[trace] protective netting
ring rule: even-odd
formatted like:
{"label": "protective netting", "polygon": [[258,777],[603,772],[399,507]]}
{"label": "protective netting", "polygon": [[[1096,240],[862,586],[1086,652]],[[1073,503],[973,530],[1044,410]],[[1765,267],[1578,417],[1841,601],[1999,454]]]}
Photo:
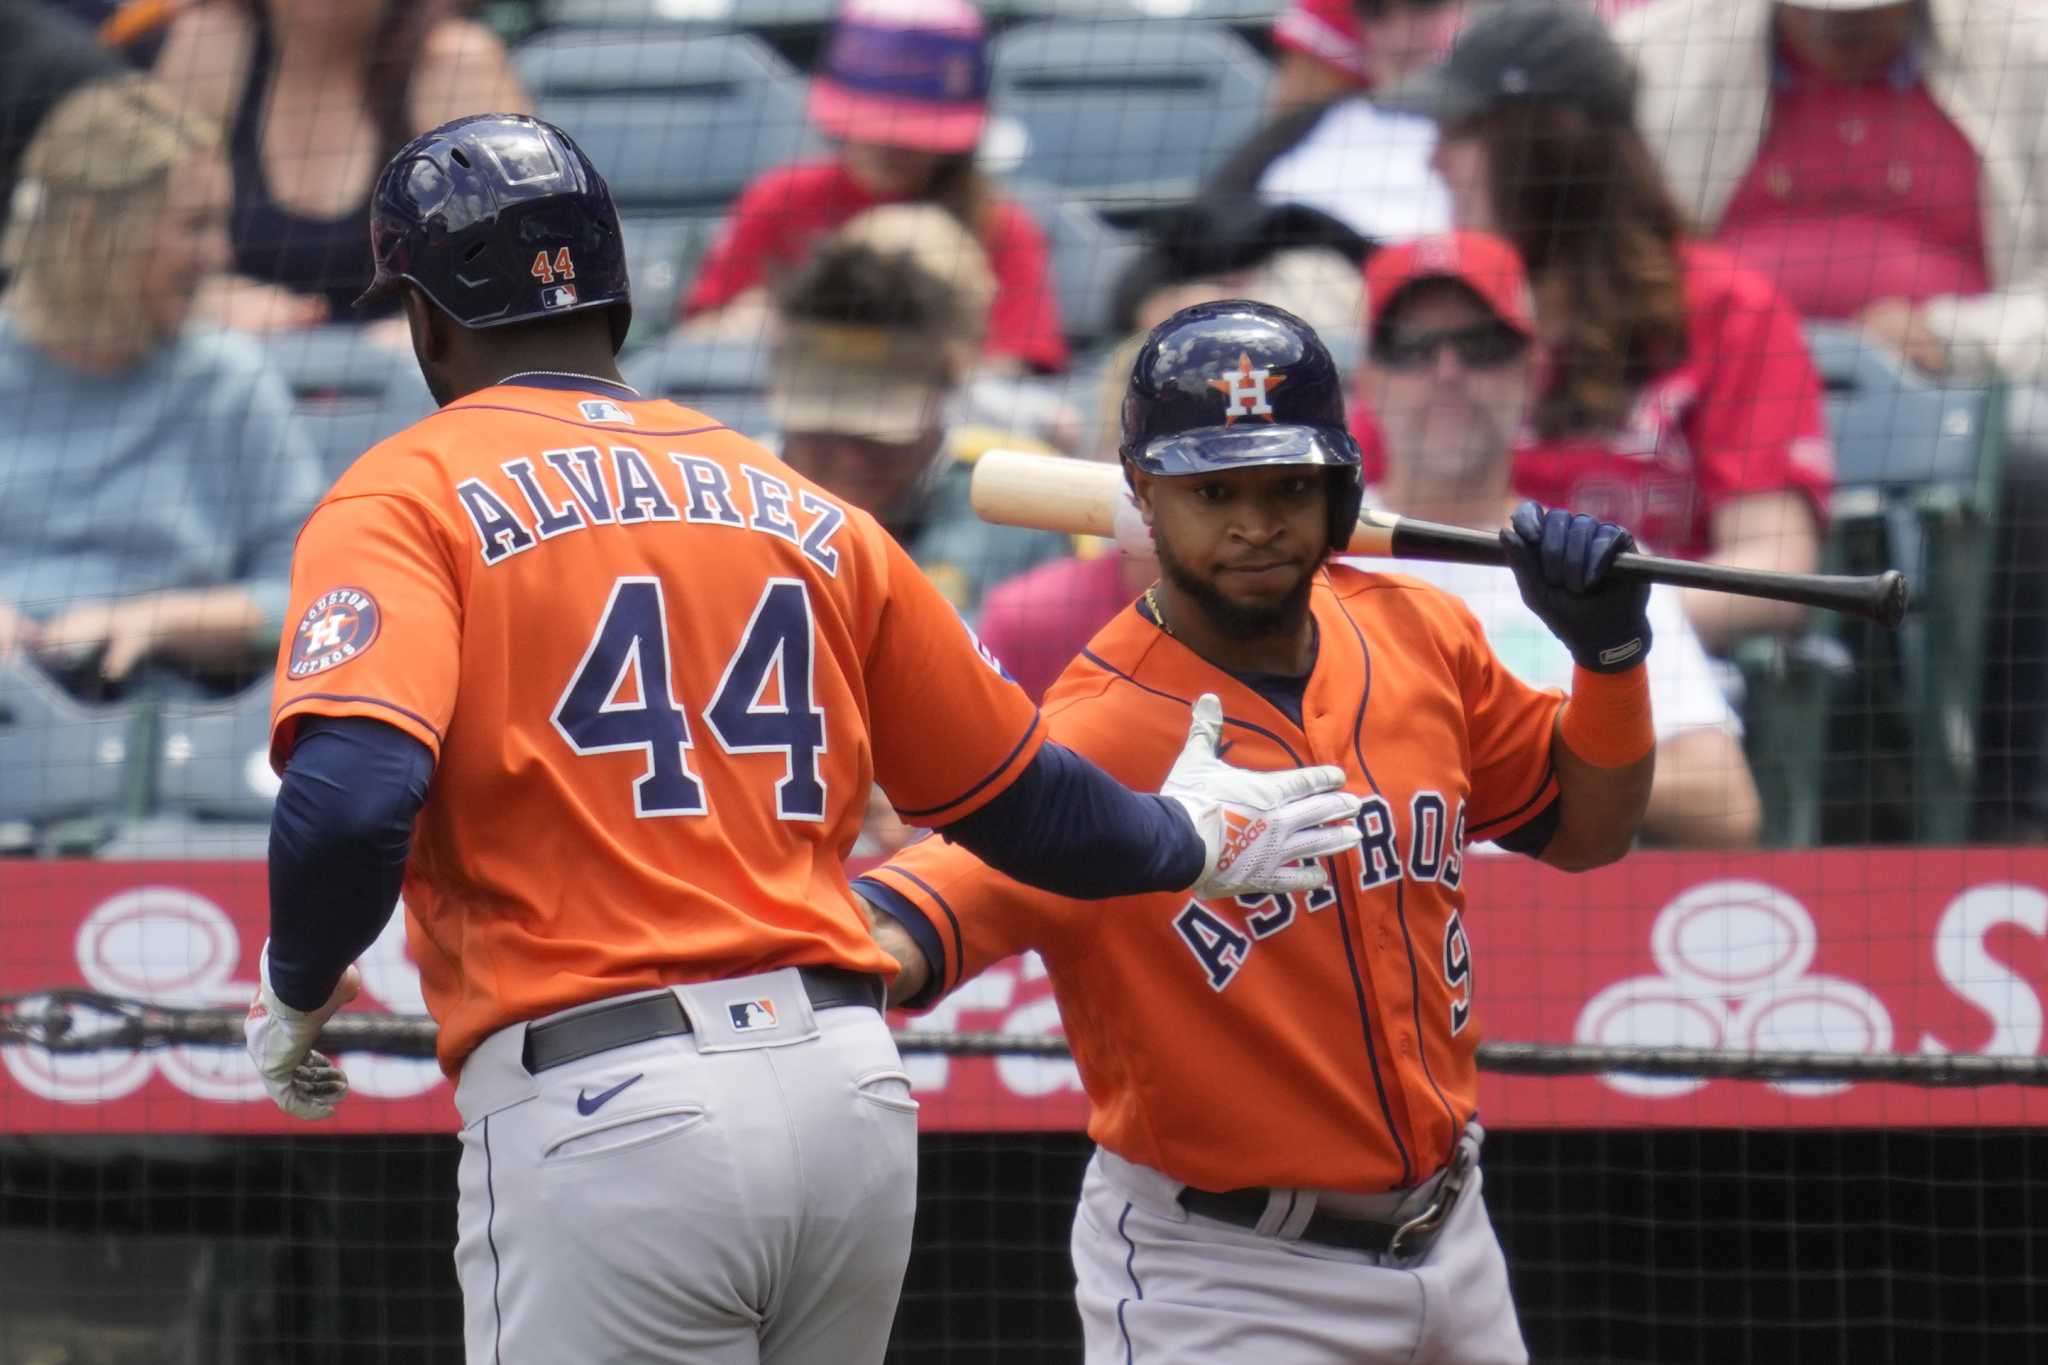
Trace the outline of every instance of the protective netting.
{"label": "protective netting", "polygon": [[[531,110],[569,130],[611,181],[634,298],[623,378],[745,433],[877,515],[1033,696],[1159,573],[1141,547],[981,523],[967,501],[973,468],[992,449],[1110,460],[1137,335],[1189,302],[1255,296],[1307,319],[1342,365],[1373,496],[1393,511],[1486,528],[1521,494],[1623,521],[1660,554],[1913,580],[1913,609],[1900,630],[1677,593],[1652,601],[1659,785],[1636,852],[1575,878],[1476,843],[1464,851],[1466,911],[1442,958],[1475,1014],[1486,1190],[1534,1357],[1552,1362],[2019,1361],[2044,1355],[2048,1229],[2048,609],[2043,91],[2048,91],[2048,11],[2026,0],[1806,6],[1758,0],[1601,0],[1638,80],[1525,47],[1495,62],[1492,94],[1551,89],[1585,119],[1473,105],[1417,117],[1385,98],[1433,66],[1490,0],[990,0],[883,0],[856,8],[924,37],[835,40],[835,0],[0,0],[0,926],[0,1362],[412,1362],[460,1358],[454,1269],[455,1114],[400,915],[363,960],[366,1000],[329,1030],[356,1087],[332,1131],[289,1125],[268,1103],[239,1046],[266,925],[271,673],[280,649],[354,628],[281,605],[294,534],[320,496],[366,449],[435,410],[398,312],[350,308],[367,276],[370,179],[405,137],[482,108]],[[891,1360],[1035,1362],[1079,1358],[1067,1240],[1090,1141],[1046,960],[1003,960],[925,1015],[894,1019],[923,1110],[919,1227]],[[1493,227],[1535,267],[1528,289],[1375,300],[1364,275],[1386,249],[1454,227]],[[1465,599],[1505,667],[1534,686],[1569,686],[1571,660],[1494,568],[1399,564]],[[1242,965],[1287,906],[1253,900],[1158,972]],[[1261,1036],[1334,1040],[1352,1009],[1305,993],[1259,1006]],[[573,263],[549,252],[519,266],[556,307],[575,300]],[[866,867],[909,833],[877,798],[855,854]],[[514,519],[565,517],[572,486],[543,483]],[[542,634],[569,604],[549,600],[521,628]],[[1610,136],[1624,94],[1639,136]]]}

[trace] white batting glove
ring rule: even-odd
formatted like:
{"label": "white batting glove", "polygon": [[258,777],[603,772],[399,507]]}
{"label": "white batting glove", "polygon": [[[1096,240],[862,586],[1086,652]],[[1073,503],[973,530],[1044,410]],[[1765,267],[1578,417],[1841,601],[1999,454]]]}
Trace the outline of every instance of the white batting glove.
{"label": "white batting glove", "polygon": [[1161,787],[1161,795],[1178,801],[1187,810],[1208,851],[1203,874],[1191,890],[1204,900],[1256,893],[1286,893],[1317,890],[1327,883],[1327,874],[1316,860],[1348,851],[1362,842],[1356,818],[1363,802],[1342,789],[1345,772],[1334,765],[1261,773],[1236,767],[1216,757],[1223,721],[1220,699],[1207,692],[1196,699],[1187,744]]}
{"label": "white batting glove", "polygon": [[259,992],[251,1003],[245,1023],[246,1048],[272,1098],[285,1113],[303,1120],[329,1119],[348,1092],[348,1081],[342,1070],[313,1046],[329,1017],[358,994],[362,983],[358,967],[348,967],[325,1004],[309,1013],[282,1003],[270,985],[267,940],[261,955]]}

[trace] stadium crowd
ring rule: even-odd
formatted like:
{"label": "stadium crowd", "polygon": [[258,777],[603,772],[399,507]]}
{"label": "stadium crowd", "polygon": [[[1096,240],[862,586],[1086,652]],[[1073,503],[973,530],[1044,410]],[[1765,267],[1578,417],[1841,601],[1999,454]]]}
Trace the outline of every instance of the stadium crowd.
{"label": "stadium crowd", "polygon": [[[2027,0],[1608,0],[1300,0],[1157,20],[1129,0],[1084,7],[1005,0],[858,0],[772,23],[667,20],[647,1],[0,0],[0,191],[11,190],[0,260],[0,668],[64,698],[34,715],[0,713],[0,850],[47,851],[51,826],[101,813],[35,797],[34,726],[202,695],[245,710],[279,638],[282,571],[299,518],[363,447],[427,411],[398,319],[350,306],[369,273],[365,206],[376,167],[416,132],[487,107],[560,121],[612,176],[635,265],[627,377],[749,433],[889,527],[1034,695],[1154,576],[1143,550],[983,524],[966,499],[974,460],[998,446],[1114,459],[1114,404],[1138,335],[1199,299],[1257,297],[1310,320],[1356,374],[1351,413],[1386,508],[1434,520],[1490,527],[1522,495],[1621,521],[1657,552],[1758,568],[1868,570],[1907,556],[1924,608],[1898,640],[1752,598],[1674,591],[1657,600],[1658,788],[1646,834],[1668,846],[2048,835],[2048,341],[2048,210],[2034,193],[2048,148],[2048,11]],[[1566,664],[1497,574],[1404,564],[1468,598],[1504,658],[1533,683],[1559,682]],[[1937,776],[1896,757],[1925,747],[1953,759]],[[1940,395],[1941,423],[1918,431],[1904,413]],[[221,783],[247,783],[245,754],[220,754]],[[873,846],[902,837],[878,809]]]}

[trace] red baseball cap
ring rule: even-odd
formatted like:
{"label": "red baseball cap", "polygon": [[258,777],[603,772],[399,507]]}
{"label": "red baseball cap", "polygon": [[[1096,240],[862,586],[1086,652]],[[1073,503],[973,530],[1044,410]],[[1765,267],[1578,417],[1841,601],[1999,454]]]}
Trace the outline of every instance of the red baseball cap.
{"label": "red baseball cap", "polygon": [[1491,234],[1473,231],[1457,231],[1407,241],[1380,249],[1369,259],[1365,271],[1365,316],[1369,331],[1375,316],[1384,316],[1401,294],[1417,284],[1435,280],[1453,280],[1472,290],[1503,322],[1524,336],[1535,337],[1534,299],[1519,253],[1509,242]]}
{"label": "red baseball cap", "polygon": [[984,24],[978,12],[964,0],[847,0],[839,15],[821,65],[811,83],[808,108],[811,121],[830,137],[949,154],[971,151],[978,143],[986,121],[989,75]]}
{"label": "red baseball cap", "polygon": [[1272,38],[1276,47],[1316,59],[1366,87],[1372,82],[1372,73],[1367,62],[1368,42],[1357,21],[1354,0],[1292,0],[1274,22]]}

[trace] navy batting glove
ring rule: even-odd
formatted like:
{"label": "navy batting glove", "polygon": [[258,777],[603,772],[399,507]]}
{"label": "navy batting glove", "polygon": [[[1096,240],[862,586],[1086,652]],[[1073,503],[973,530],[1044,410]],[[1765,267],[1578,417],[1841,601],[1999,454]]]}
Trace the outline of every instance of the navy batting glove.
{"label": "navy batting glove", "polygon": [[1632,535],[1619,525],[1524,500],[1515,510],[1499,536],[1526,604],[1568,648],[1579,666],[1601,673],[1620,672],[1641,662],[1652,644],[1646,612],[1650,584],[1641,580],[1609,582],[1606,575],[1619,555],[1636,547]]}

